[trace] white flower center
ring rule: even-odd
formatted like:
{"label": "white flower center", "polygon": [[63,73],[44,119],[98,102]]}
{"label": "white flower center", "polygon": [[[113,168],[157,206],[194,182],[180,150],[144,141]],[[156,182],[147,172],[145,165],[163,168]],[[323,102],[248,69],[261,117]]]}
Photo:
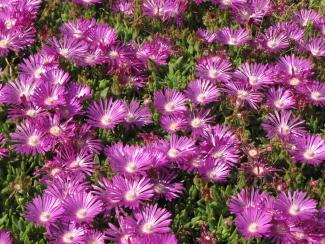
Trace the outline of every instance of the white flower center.
{"label": "white flower center", "polygon": [[170,131],[176,131],[178,127],[178,123],[176,122],[172,122],[169,127]]}
{"label": "white flower center", "polygon": [[304,158],[308,160],[310,160],[314,158],[314,152],[311,150],[306,150],[303,154]]}
{"label": "white flower center", "polygon": [[26,111],[26,115],[30,117],[34,117],[38,114],[37,113],[35,109],[30,109]]}
{"label": "white flower center", "polygon": [[214,153],[213,153],[212,157],[215,158],[219,158],[219,159],[223,156],[223,152],[222,151],[218,151]]}
{"label": "white flower center", "polygon": [[34,72],[34,77],[37,79],[41,78],[42,73],[43,75],[44,69],[41,67],[37,68]]}
{"label": "white flower center", "polygon": [[289,214],[295,216],[299,214],[300,210],[299,206],[298,206],[295,204],[294,204],[290,206],[289,210]]}
{"label": "white flower center", "polygon": [[251,223],[248,227],[248,231],[252,233],[253,233],[257,232],[259,228],[257,224],[255,223]]}
{"label": "white flower center", "polygon": [[83,219],[87,216],[87,212],[86,209],[80,208],[82,209],[79,209],[76,213],[76,217],[79,219]]}
{"label": "white flower center", "polygon": [[289,134],[290,130],[289,126],[285,124],[280,124],[279,129],[279,133],[285,135]]}
{"label": "white flower center", "polygon": [[153,224],[149,223],[147,223],[143,225],[142,228],[142,232],[147,233],[147,234],[152,233],[153,229]]}
{"label": "white flower center", "polygon": [[134,190],[130,190],[126,192],[124,197],[125,199],[125,200],[129,201],[133,201],[135,200],[137,196],[135,191]]}
{"label": "white flower center", "polygon": [[50,174],[53,176],[54,176],[61,171],[59,168],[55,168],[51,170]]}
{"label": "white flower center", "polygon": [[200,103],[204,103],[206,98],[206,95],[202,93],[197,96],[197,101]]}
{"label": "white flower center", "polygon": [[62,238],[64,243],[73,243],[74,239],[74,237],[72,233],[70,232],[68,232],[64,234]]}
{"label": "white flower center", "polygon": [[163,193],[164,191],[165,193],[166,186],[162,185],[164,184],[158,183],[154,186],[154,191],[159,194]]}
{"label": "white flower center", "polygon": [[61,132],[61,130],[59,126],[52,126],[49,131],[50,131],[51,134],[55,136],[59,136]]}
{"label": "white flower center", "polygon": [[199,128],[201,126],[202,122],[203,121],[199,118],[194,118],[191,122],[191,126],[194,128]]}
{"label": "white flower center", "polygon": [[170,102],[166,103],[164,107],[167,112],[173,112],[175,108],[175,106],[173,102]]}
{"label": "white flower center", "polygon": [[317,91],[313,91],[311,94],[311,97],[312,99],[317,101],[318,100],[321,98],[321,93]]}
{"label": "white flower center", "polygon": [[256,76],[250,76],[249,78],[249,82],[252,86],[253,85],[257,84],[259,80],[258,79]]}
{"label": "white flower center", "polygon": [[271,49],[274,49],[278,44],[278,42],[277,41],[273,39],[272,41],[272,39],[267,42],[267,46]]}
{"label": "white flower center", "polygon": [[263,167],[259,166],[255,166],[252,171],[256,176],[259,176],[263,174],[265,170],[264,169]]}
{"label": "white flower center", "polygon": [[319,49],[311,48],[310,51],[313,56],[318,56],[320,54]]}
{"label": "white flower center", "polygon": [[111,117],[108,115],[104,115],[103,117],[102,115],[101,122],[102,124],[106,126],[108,126],[111,122]]}
{"label": "white flower center", "polygon": [[39,142],[39,137],[35,135],[33,135],[29,137],[28,141],[28,145],[33,147],[37,146],[37,145]]}
{"label": "white flower center", "polygon": [[0,48],[4,48],[2,49],[8,48],[9,44],[9,40],[5,39],[1,39],[3,40],[0,40]]}
{"label": "white flower center", "polygon": [[134,114],[130,113],[129,112],[125,119],[126,121],[126,122],[130,123],[130,122],[134,121],[134,116],[135,118]]}
{"label": "white flower center", "polygon": [[50,220],[50,214],[47,212],[42,212],[39,217],[40,221],[42,222],[46,222]]}
{"label": "white flower center", "polygon": [[213,68],[211,68],[208,72],[208,76],[212,79],[216,79],[218,77],[218,73],[219,73],[217,69]]}
{"label": "white flower center", "polygon": [[49,97],[44,100],[44,104],[49,106],[52,105],[55,100],[55,98],[51,97]]}
{"label": "white flower center", "polygon": [[250,149],[248,152],[249,156],[254,157],[258,154],[258,151],[255,149]]}
{"label": "white flower center", "polygon": [[244,90],[238,90],[238,98],[242,99],[246,99],[248,95],[248,92]]}
{"label": "white flower center", "polygon": [[283,108],[284,104],[284,102],[280,99],[274,101],[274,105],[275,107],[280,109]]}
{"label": "white flower center", "polygon": [[126,165],[125,170],[129,173],[134,173],[136,171],[137,167],[137,165],[133,162],[128,162]]}
{"label": "white flower center", "polygon": [[296,78],[292,78],[289,82],[290,85],[295,86],[299,85],[301,82],[300,80]]}
{"label": "white flower center", "polygon": [[67,58],[68,58],[69,54],[69,49],[65,48],[63,48],[59,50],[59,54],[64,57]]}
{"label": "white flower center", "polygon": [[109,56],[113,59],[117,58],[119,54],[118,53],[117,51],[113,50],[109,52]]}
{"label": "white flower center", "polygon": [[168,157],[173,158],[174,158],[178,157],[179,153],[179,151],[174,148],[170,148],[172,149],[169,149],[168,154],[167,152]]}
{"label": "white flower center", "polygon": [[229,45],[236,45],[237,43],[237,39],[233,37],[231,37],[228,42]]}

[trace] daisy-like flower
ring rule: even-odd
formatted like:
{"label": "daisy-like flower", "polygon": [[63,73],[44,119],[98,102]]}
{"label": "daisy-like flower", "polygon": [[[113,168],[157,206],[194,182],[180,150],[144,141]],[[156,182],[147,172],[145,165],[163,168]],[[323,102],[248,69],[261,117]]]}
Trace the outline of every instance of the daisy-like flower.
{"label": "daisy-like flower", "polygon": [[88,123],[94,127],[103,128],[107,130],[112,129],[117,125],[125,120],[127,111],[122,100],[117,100],[113,101],[112,97],[110,100],[104,99],[106,100],[101,100],[93,102],[88,109]]}
{"label": "daisy-like flower", "polygon": [[250,161],[250,159],[248,162],[241,165],[241,168],[245,173],[254,177],[260,178],[264,178],[268,176],[272,176],[273,171],[274,172],[281,171],[277,169],[270,166],[263,160],[259,159],[261,160],[254,161]]}
{"label": "daisy-like flower", "polygon": [[149,152],[145,148],[138,146],[132,146],[126,145],[125,147],[122,143],[118,143],[104,149],[109,161],[110,165],[115,172],[128,176],[141,175],[145,175],[147,170],[151,165],[151,156]]}
{"label": "daisy-like flower", "polygon": [[45,109],[50,109],[54,108],[59,105],[63,105],[65,103],[65,99],[64,99],[66,92],[64,86],[59,85],[55,85],[51,83],[47,82],[44,82],[36,88],[34,93],[32,97],[32,101],[37,105]]}
{"label": "daisy-like flower", "polygon": [[7,244],[12,244],[11,235],[10,237],[10,232],[4,231],[0,231],[0,243]]}
{"label": "daisy-like flower", "polygon": [[291,221],[287,218],[283,217],[281,218],[272,220],[271,234],[272,240],[276,242],[277,243],[283,243],[294,244],[298,241],[295,237],[294,233],[303,230],[292,221]]}
{"label": "daisy-like flower", "polygon": [[143,127],[148,124],[152,123],[151,117],[152,115],[150,111],[147,107],[141,107],[140,102],[136,100],[132,100],[129,104],[126,101],[125,103],[125,107],[127,111],[127,114],[125,118],[125,124],[128,126],[135,126],[139,128]]}
{"label": "daisy-like flower", "polygon": [[311,74],[312,70],[311,63],[306,59],[298,57],[293,54],[291,55],[286,55],[280,58],[275,67],[275,70],[282,79],[286,81],[289,85],[296,86],[302,83],[303,82],[303,78],[308,78]]}
{"label": "daisy-like flower", "polygon": [[269,234],[270,230],[272,217],[266,213],[263,209],[253,208],[248,208],[248,209],[244,211],[241,213],[239,213],[236,219],[236,226],[240,233],[247,239],[251,239],[255,237],[261,237],[266,236]]}
{"label": "daisy-like flower", "polygon": [[247,105],[253,108],[253,109],[257,109],[258,107],[258,102],[259,104],[262,100],[262,94],[253,90],[252,89],[251,85],[245,82],[238,82],[230,81],[232,82],[228,82],[225,86],[225,88],[226,94],[227,92],[229,96],[233,96],[238,99],[236,99],[236,104],[240,106],[241,105]]}
{"label": "daisy-like flower", "polygon": [[9,81],[3,88],[1,92],[1,102],[7,104],[19,104],[23,102],[24,101],[30,101],[32,96],[34,93],[36,88],[36,84],[30,79],[26,76],[22,75],[24,76],[20,76],[20,79],[13,81]]}
{"label": "daisy-like flower", "polygon": [[83,237],[83,240],[85,244],[105,244],[106,237],[105,237],[104,233],[99,232],[90,230],[86,232]]}
{"label": "daisy-like flower", "polygon": [[304,49],[309,52],[312,56],[317,57],[321,57],[325,56],[325,38],[321,38],[323,37],[319,38],[312,39],[303,44]]}
{"label": "daisy-like flower", "polygon": [[273,77],[273,69],[267,65],[260,64],[256,63],[248,64],[250,63],[244,63],[244,64],[240,66],[238,70],[234,72],[234,78],[239,80],[240,81],[244,81],[251,85],[254,90],[256,90],[262,87],[273,83],[274,78]]}
{"label": "daisy-like flower", "polygon": [[64,210],[61,205],[61,201],[49,195],[45,194],[44,194],[33,199],[32,203],[30,203],[26,205],[26,209],[25,216],[27,220],[33,222],[38,225],[42,225],[49,226],[49,225],[54,223],[59,219],[62,217]]}
{"label": "daisy-like flower", "polygon": [[167,234],[156,234],[150,235],[148,238],[148,242],[146,243],[145,241],[145,244],[152,244],[156,243],[163,244],[178,244],[178,242],[175,235],[174,234],[170,234],[166,233]]}
{"label": "daisy-like flower", "polygon": [[123,16],[129,16],[133,15],[134,11],[134,5],[133,1],[127,0],[121,0],[113,2],[112,7],[112,12],[116,13],[119,12],[123,14],[125,15]]}
{"label": "daisy-like flower", "polygon": [[103,24],[98,24],[94,27],[94,31],[91,33],[92,37],[92,38],[102,50],[106,50],[116,42],[117,38],[117,34],[115,29],[111,27],[106,24],[102,23]]}
{"label": "daisy-like flower", "polygon": [[259,190],[254,190],[254,188],[250,189],[252,190],[246,189],[242,189],[242,191],[235,196],[232,196],[228,205],[229,208],[231,213],[237,215],[249,209],[262,209],[264,208],[268,198],[270,197],[267,193]]}
{"label": "daisy-like flower", "polygon": [[167,233],[171,231],[170,227],[169,227],[172,221],[170,217],[171,217],[171,215],[166,209],[160,208],[159,208],[156,203],[155,205],[148,205],[144,208],[138,212],[137,211],[134,215],[137,222],[138,228],[139,233],[146,235],[149,235],[157,233]]}
{"label": "daisy-like flower", "polygon": [[133,209],[139,207],[142,203],[151,199],[154,195],[153,185],[148,178],[144,177],[137,179],[128,179],[121,176],[114,176],[112,179],[113,188],[111,191],[111,196],[113,201],[120,202],[120,205]]}
{"label": "daisy-like flower", "polygon": [[201,28],[199,28],[196,33],[197,36],[203,41],[209,44],[212,43],[214,43],[216,41],[217,35],[216,33],[212,33],[205,29]]}
{"label": "daisy-like flower", "polygon": [[172,201],[174,199],[179,197],[184,189],[184,187],[182,183],[176,182],[173,183],[177,177],[177,174],[174,172],[163,171],[159,171],[158,176],[154,178],[153,179],[154,187],[154,191],[156,195],[160,198],[164,198],[168,201]]}
{"label": "daisy-like flower", "polygon": [[61,222],[55,225],[51,225],[49,230],[48,233],[48,238],[51,244],[52,243],[60,244],[79,243],[83,243],[84,234],[86,233],[86,228],[74,222]]}
{"label": "daisy-like flower", "polygon": [[218,56],[205,56],[201,58],[197,61],[197,62],[195,70],[196,72],[196,76],[202,79],[206,79],[212,81],[225,82],[229,81],[231,77],[230,73],[231,69],[231,63],[228,61]]}
{"label": "daisy-like flower", "polygon": [[41,78],[43,83],[47,82],[51,83],[55,85],[61,85],[61,86],[65,84],[70,80],[70,76],[69,73],[62,71],[64,70],[57,69],[53,69],[49,71],[48,71],[44,74],[43,74]]}
{"label": "daisy-like flower", "polygon": [[279,28],[275,27],[271,27],[267,29],[264,34],[261,35],[262,40],[262,44],[266,50],[267,51],[272,53],[273,52],[278,52],[288,47],[289,45],[288,39],[285,33],[282,32]]}
{"label": "daisy-like flower", "polygon": [[288,89],[282,88],[284,87],[279,87],[277,88],[271,87],[267,93],[266,102],[267,105],[274,108],[278,110],[289,110],[294,108],[295,106],[295,98],[292,92]]}
{"label": "daisy-like flower", "polygon": [[82,84],[74,82],[70,82],[66,87],[66,89],[68,93],[69,100],[67,101],[75,99],[82,101],[90,97],[92,93],[91,89],[89,86]]}
{"label": "daisy-like flower", "polygon": [[163,129],[168,132],[173,133],[180,131],[185,128],[188,125],[187,120],[184,114],[178,114],[174,115],[162,115],[160,119],[160,124]]}
{"label": "daisy-like flower", "polygon": [[234,46],[241,46],[247,43],[250,39],[249,33],[244,29],[233,29],[229,27],[225,27],[217,32],[217,39],[216,37],[217,42],[227,45]]}
{"label": "daisy-like flower", "polygon": [[66,198],[63,204],[63,209],[64,207],[66,217],[76,222],[76,223],[87,222],[92,222],[95,216],[99,214],[102,210],[102,203],[98,198],[97,196],[91,193],[80,192],[69,196]]}
{"label": "daisy-like flower", "polygon": [[192,135],[199,135],[202,131],[202,129],[206,128],[212,121],[214,117],[211,115],[210,110],[200,110],[197,112],[193,112],[189,115],[188,120],[188,122],[192,131]]}
{"label": "daisy-like flower", "polygon": [[39,80],[42,76],[44,74],[50,69],[57,68],[57,64],[53,64],[53,67],[49,67],[45,65],[42,55],[36,54],[24,59],[23,58],[23,62],[19,64],[20,74],[20,75],[24,75],[29,78],[33,80]]}
{"label": "daisy-like flower", "polygon": [[174,134],[172,134],[169,140],[163,141],[162,140],[161,147],[165,152],[170,161],[172,161],[181,162],[194,155],[196,152],[195,140],[182,136],[180,137]]}
{"label": "daisy-like flower", "polygon": [[183,113],[187,111],[186,103],[186,99],[184,95],[179,91],[175,89],[170,90],[166,88],[162,91],[158,91],[154,93],[154,104],[156,109],[160,112],[164,114],[176,114]]}
{"label": "daisy-like flower", "polygon": [[227,163],[219,162],[218,162],[211,158],[205,160],[203,164],[199,169],[199,172],[208,180],[214,181],[217,182],[222,182],[226,181],[230,174],[231,170],[230,171],[230,167]]}
{"label": "daisy-like flower", "polygon": [[290,40],[295,42],[298,43],[302,40],[304,36],[305,30],[299,27],[296,23],[284,22],[280,22],[275,25],[278,29],[279,27],[279,31],[283,31]]}
{"label": "daisy-like flower", "polygon": [[294,143],[294,148],[288,152],[293,156],[293,160],[315,165],[319,164],[325,160],[325,141],[323,137],[317,135],[307,134],[304,136],[295,138]]}
{"label": "daisy-like flower", "polygon": [[63,36],[66,36],[80,40],[89,41],[90,39],[89,37],[96,26],[96,20],[94,19],[89,19],[79,18],[76,20],[70,20],[67,22],[63,23],[60,27],[60,31]]}
{"label": "daisy-like flower", "polygon": [[192,103],[199,105],[205,105],[214,102],[218,101],[220,98],[221,93],[220,89],[217,88],[215,84],[211,83],[209,80],[205,80],[197,79],[199,80],[194,80],[190,82],[186,90],[185,91],[186,96],[190,99]]}
{"label": "daisy-like flower", "polygon": [[292,192],[288,192],[288,195],[284,194],[286,193],[281,192],[277,199],[276,199],[274,204],[276,209],[280,210],[282,214],[291,218],[297,219],[309,219],[316,213],[317,209],[316,210],[317,203],[315,200],[311,199],[308,198],[307,193],[299,191]]}
{"label": "daisy-like flower", "polygon": [[313,25],[317,25],[319,23],[323,21],[323,16],[314,10],[310,9],[300,9],[298,13],[295,14],[294,19],[297,23],[304,27],[305,27],[309,24]]}
{"label": "daisy-like flower", "polygon": [[323,107],[324,105],[325,107],[325,83],[322,83],[317,81],[313,81],[313,82],[302,87],[301,88],[300,92],[305,95],[307,95],[308,100],[314,105]]}
{"label": "daisy-like flower", "polygon": [[36,153],[43,154],[49,149],[47,140],[45,132],[42,132],[37,128],[35,126],[30,120],[26,120],[23,124],[17,125],[17,131],[14,133],[10,134],[12,139],[11,140],[14,144],[15,149],[18,153],[35,155]]}
{"label": "daisy-like flower", "polygon": [[265,117],[265,121],[262,125],[262,127],[267,133],[266,137],[270,139],[276,136],[276,135],[280,137],[281,139],[286,140],[290,139],[290,138],[298,136],[302,136],[305,132],[304,128],[303,127],[304,121],[296,117],[294,117],[290,111],[275,111],[274,114],[269,114]]}
{"label": "daisy-like flower", "polygon": [[87,52],[87,44],[83,41],[81,41],[75,38],[69,37],[65,35],[61,38],[63,39],[57,40],[55,37],[53,40],[50,44],[54,47],[59,55],[66,59],[73,61],[81,58],[84,57]]}

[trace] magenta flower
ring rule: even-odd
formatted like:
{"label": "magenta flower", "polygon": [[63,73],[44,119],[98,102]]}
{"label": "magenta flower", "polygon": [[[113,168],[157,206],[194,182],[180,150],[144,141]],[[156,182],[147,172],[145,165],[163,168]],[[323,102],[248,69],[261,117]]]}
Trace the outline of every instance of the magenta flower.
{"label": "magenta flower", "polygon": [[115,100],[114,102],[112,98],[110,100],[104,99],[106,100],[100,100],[96,102],[96,101],[91,104],[88,109],[87,116],[88,114],[88,123],[94,127],[103,128],[107,130],[112,129],[119,124],[123,122],[126,116],[126,109],[122,100]]}
{"label": "magenta flower", "polygon": [[113,201],[120,202],[120,205],[133,209],[138,208],[143,202],[150,200],[154,196],[153,185],[148,178],[144,177],[137,179],[128,179],[121,176],[114,176],[112,179],[113,188],[111,191],[111,196]]}
{"label": "magenta flower", "polygon": [[154,243],[165,244],[178,244],[178,242],[175,235],[173,234],[169,234],[165,233],[167,234],[153,234],[148,237],[148,244]]}
{"label": "magenta flower", "polygon": [[156,109],[160,112],[164,114],[177,114],[182,113],[187,111],[186,103],[186,99],[184,95],[179,91],[175,89],[170,90],[166,88],[162,91],[158,91],[154,93],[154,104]]}
{"label": "magenta flower", "polygon": [[150,111],[147,107],[141,107],[140,102],[136,100],[132,100],[129,104],[126,102],[125,103],[125,107],[127,111],[127,114],[125,118],[125,124],[128,126],[135,126],[139,128],[143,127],[148,124],[152,123],[151,116],[152,118],[152,115]]}
{"label": "magenta flower", "polygon": [[279,31],[283,31],[289,39],[297,43],[299,43],[304,37],[305,30],[299,27],[297,24],[288,22],[280,22],[275,25],[278,29],[279,27]]}
{"label": "magenta flower", "polygon": [[270,139],[276,136],[276,135],[280,137],[280,139],[287,140],[293,137],[302,136],[305,132],[304,128],[303,127],[304,121],[303,121],[296,117],[293,117],[292,113],[289,111],[275,111],[274,114],[269,114],[265,117],[265,121],[262,125],[262,127],[267,133],[266,137]]}
{"label": "magenta flower", "polygon": [[105,244],[106,237],[105,237],[104,233],[99,232],[95,231],[89,231],[91,230],[87,231],[86,232],[83,237],[83,241],[88,244]]}
{"label": "magenta flower", "polygon": [[141,175],[145,175],[150,166],[152,162],[150,153],[145,148],[138,146],[132,146],[126,145],[125,147],[122,143],[117,143],[105,149],[105,153],[109,159],[110,165],[115,172],[128,176]]}
{"label": "magenta flower", "polygon": [[255,237],[261,237],[266,236],[269,234],[270,230],[272,217],[263,211],[263,209],[252,208],[248,208],[248,209],[244,211],[241,213],[239,213],[236,219],[236,226],[240,233],[247,239],[251,239]]}
{"label": "magenta flower", "polygon": [[197,36],[203,41],[209,44],[212,43],[214,43],[216,41],[217,35],[216,33],[212,33],[205,29],[201,28],[199,28],[196,33]]}
{"label": "magenta flower", "polygon": [[305,27],[309,24],[312,25],[316,25],[323,21],[323,19],[322,15],[318,13],[314,10],[310,9],[300,9],[298,13],[295,14],[294,18],[297,23],[304,27]]}
{"label": "magenta flower", "polygon": [[184,114],[178,114],[174,115],[162,115],[160,118],[160,124],[163,129],[168,132],[173,133],[180,131],[185,128],[188,125],[186,117]]}
{"label": "magenta flower", "polygon": [[300,92],[305,95],[307,95],[308,100],[314,105],[317,106],[321,106],[321,107],[325,106],[325,84],[317,81],[314,81],[310,83],[305,85],[306,86],[301,87]]}
{"label": "magenta flower", "polygon": [[71,220],[75,221],[76,223],[85,222],[92,222],[95,216],[99,214],[102,210],[102,202],[98,199],[99,198],[91,193],[80,192],[67,197],[63,203],[63,207],[65,211],[65,216]]}
{"label": "magenta flower", "polygon": [[11,133],[10,135],[12,139],[11,140],[14,144],[15,149],[18,153],[35,155],[36,153],[43,154],[49,149],[48,142],[47,138],[46,137],[45,132],[42,132],[37,128],[35,126],[32,122],[28,120],[23,123],[24,124],[17,125],[17,130],[15,133]]}
{"label": "magenta flower", "polygon": [[225,86],[225,88],[226,94],[227,92],[229,96],[237,97],[236,104],[240,106],[243,105],[247,105],[253,108],[253,109],[257,109],[258,107],[258,102],[259,104],[262,100],[262,93],[256,92],[254,91],[248,83],[240,82],[236,82],[230,81],[232,82],[228,82]]}
{"label": "magenta flower", "polygon": [[4,231],[0,231],[0,243],[7,244],[12,244],[11,236],[10,232]]}
{"label": "magenta flower", "polygon": [[265,65],[256,63],[251,64],[247,63],[244,63],[244,64],[240,66],[238,70],[234,72],[234,78],[240,80],[238,81],[242,81],[246,82],[251,85],[254,90],[256,90],[264,86],[266,86],[272,84],[274,79],[273,76],[273,70],[269,65]]}
{"label": "magenta flower", "polygon": [[218,182],[222,182],[226,181],[228,177],[229,177],[231,172],[230,167],[227,163],[215,161],[215,160],[210,158],[210,159],[205,160],[203,164],[199,169],[199,172],[204,175],[204,177],[208,180]]}
{"label": "magenta flower", "polygon": [[64,99],[66,92],[64,86],[59,85],[55,85],[48,82],[44,82],[36,88],[32,98],[33,103],[45,109],[52,109],[59,105],[63,105],[65,103],[65,99]]}
{"label": "magenta flower", "polygon": [[294,147],[293,149],[289,151],[294,161],[299,161],[305,163],[312,164],[316,165],[319,164],[325,160],[325,141],[323,137],[317,135],[307,134],[303,135],[305,136],[296,137],[294,140]]}
{"label": "magenta flower", "polygon": [[309,199],[306,193],[300,191],[299,191],[292,192],[288,192],[288,195],[282,192],[280,194],[275,202],[275,208],[276,208],[281,211],[282,214],[288,217],[296,219],[310,219],[317,210],[316,209],[317,203],[314,199]]}
{"label": "magenta flower", "polygon": [[34,198],[32,202],[26,205],[26,209],[25,216],[27,220],[33,222],[38,225],[43,225],[48,226],[56,222],[56,220],[60,219],[63,215],[64,210],[61,205],[61,201],[53,197],[46,194],[45,193],[44,195]]}
{"label": "magenta flower", "polygon": [[190,99],[192,103],[199,105],[205,105],[214,102],[218,101],[220,99],[221,91],[212,83],[208,80],[204,80],[198,79],[199,80],[194,80],[190,82],[186,90],[185,91],[186,96]]}
{"label": "magenta flower", "polygon": [[70,100],[76,99],[82,101],[90,97],[92,93],[91,88],[88,86],[83,84],[72,82],[71,82],[67,85],[66,89],[68,93],[69,98],[68,102]]}
{"label": "magenta flower", "polygon": [[229,81],[231,77],[230,73],[231,69],[231,64],[229,61],[222,58],[218,56],[202,56],[197,62],[195,70],[196,70],[196,76],[202,79],[206,79],[212,81],[225,82]]}
{"label": "magenta flower", "polygon": [[217,32],[217,42],[227,45],[234,46],[241,46],[247,43],[250,39],[249,33],[244,29],[232,29],[229,27],[225,27]]}
{"label": "magenta flower", "polygon": [[295,98],[292,92],[288,89],[282,88],[284,87],[278,87],[276,90],[273,86],[272,88],[270,88],[267,94],[267,99],[266,104],[271,107],[278,110],[287,110],[295,108]]}
{"label": "magenta flower", "polygon": [[324,57],[325,55],[325,39],[323,38],[314,38],[316,39],[312,39],[303,44],[304,49],[309,52],[312,56],[317,57]]}
{"label": "magenta flower", "polygon": [[285,33],[282,32],[279,28],[275,27],[271,27],[267,29],[264,34],[261,35],[262,40],[262,44],[263,46],[266,50],[267,51],[271,53],[274,52],[278,52],[288,47],[289,46],[289,42],[287,37]]}
{"label": "magenta flower", "polygon": [[113,2],[112,6],[112,10],[114,13],[119,12],[124,14],[124,16],[132,16],[134,12],[134,5],[133,1],[127,0],[121,0]]}
{"label": "magenta flower", "polygon": [[74,222],[60,222],[60,223],[50,226],[50,228],[48,231],[47,235],[50,242],[51,243],[61,244],[76,243],[82,243],[84,236],[86,232],[86,228]]}
{"label": "magenta flower", "polygon": [[170,227],[169,227],[172,221],[170,217],[171,217],[171,215],[166,209],[160,208],[159,208],[156,203],[155,205],[148,205],[144,208],[134,214],[136,219],[139,230],[139,233],[146,235],[149,235],[157,233],[167,233],[171,231]]}
{"label": "magenta flower", "polygon": [[184,188],[183,184],[178,182],[174,182],[177,177],[177,174],[173,172],[169,172],[165,170],[166,171],[159,171],[158,176],[153,179],[154,187],[154,191],[156,195],[159,198],[163,198],[170,202],[174,199],[180,197],[184,189]]}
{"label": "magenta flower", "polygon": [[87,44],[83,41],[78,40],[78,39],[66,36],[64,36],[59,40],[58,40],[54,38],[52,42],[50,42],[51,46],[53,46],[56,50],[58,54],[64,58],[69,60],[71,61],[79,59],[83,57],[84,57],[87,52]]}

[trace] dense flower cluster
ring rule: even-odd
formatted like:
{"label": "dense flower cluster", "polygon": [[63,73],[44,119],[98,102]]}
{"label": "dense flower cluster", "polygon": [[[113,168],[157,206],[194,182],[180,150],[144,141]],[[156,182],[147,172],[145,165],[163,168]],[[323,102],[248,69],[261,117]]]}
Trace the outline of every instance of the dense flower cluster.
{"label": "dense flower cluster", "polygon": [[306,193],[299,191],[285,193],[281,192],[276,199],[266,192],[252,189],[244,189],[237,195],[232,197],[229,204],[230,212],[236,215],[236,224],[237,228],[246,239],[251,239],[255,237],[264,237],[268,239],[272,239],[275,243],[322,243],[325,238],[325,208],[317,210],[317,202],[309,198]]}
{"label": "dense flower cluster", "polygon": [[[9,121],[17,123],[15,132],[10,133],[10,140],[0,133],[0,158],[8,156],[9,151],[4,145],[10,142],[15,152],[25,156],[42,156],[46,161],[34,174],[46,188],[41,194],[33,198],[25,207],[25,218],[39,227],[44,226],[49,243],[103,243],[107,240],[118,243],[173,244],[179,243],[172,229],[173,214],[164,203],[172,202],[184,195],[186,188],[181,174],[195,175],[206,184],[226,184],[237,169],[256,180],[272,177],[283,169],[272,164],[267,157],[275,145],[288,155],[295,164],[307,164],[315,167],[323,165],[325,160],[325,138],[310,131],[300,112],[307,107],[325,107],[325,83],[315,79],[314,63],[325,55],[324,18],[314,10],[302,9],[294,15],[291,22],[279,22],[266,28],[252,31],[253,26],[260,26],[264,17],[271,16],[276,6],[269,0],[195,0],[196,4],[208,2],[228,10],[238,27],[226,26],[213,32],[202,27],[195,33],[204,49],[215,44],[224,51],[209,51],[197,58],[193,68],[193,76],[184,89],[166,87],[155,91],[143,101],[138,97],[93,97],[95,88],[76,81],[65,70],[65,63],[80,68],[102,66],[107,75],[119,81],[121,87],[134,88],[137,95],[149,83],[151,67],[165,67],[172,56],[177,56],[180,52],[172,38],[164,34],[154,34],[146,39],[127,42],[118,37],[118,30],[94,19],[79,18],[67,21],[59,27],[59,33],[45,44],[38,52],[22,60],[18,67],[18,78],[0,85],[0,104],[6,106]],[[300,190],[281,192],[274,198],[269,192],[252,189],[243,190],[231,198],[228,205],[231,214],[236,216],[235,226],[245,239],[264,238],[279,243],[322,243],[325,238],[325,208],[317,209],[317,203]],[[35,31],[32,25],[41,1],[12,1],[8,4],[0,0],[0,26],[4,28],[0,33],[0,56],[6,56],[10,50],[15,52],[32,43]],[[141,2],[141,13],[149,19],[158,18],[161,24],[184,24],[184,15],[190,3],[186,0],[145,0]],[[247,114],[258,112],[264,114],[260,127],[265,133],[262,146],[255,145],[244,136],[241,129],[232,122],[239,119],[243,128]],[[246,47],[252,54],[273,55],[272,62],[245,61],[236,68],[227,51]],[[100,139],[99,134],[106,136],[119,130],[136,132],[137,143],[126,143],[121,140],[105,143]],[[136,1],[118,0],[112,2],[112,11],[132,16]],[[233,114],[220,121],[215,107],[227,102]],[[72,0],[85,6],[104,2],[100,0]],[[11,243],[9,232],[0,232],[0,243]],[[318,37],[305,39],[306,29],[312,26]],[[106,158],[104,177],[100,172],[99,156]],[[152,125],[159,129],[153,133],[143,132]]]}
{"label": "dense flower cluster", "polygon": [[36,19],[40,5],[42,1],[40,0],[32,0],[34,1],[26,0],[17,0],[13,1],[1,1],[0,4],[0,57],[7,56],[10,51],[17,52],[25,48],[33,43],[36,34],[36,30],[34,26],[34,20]]}

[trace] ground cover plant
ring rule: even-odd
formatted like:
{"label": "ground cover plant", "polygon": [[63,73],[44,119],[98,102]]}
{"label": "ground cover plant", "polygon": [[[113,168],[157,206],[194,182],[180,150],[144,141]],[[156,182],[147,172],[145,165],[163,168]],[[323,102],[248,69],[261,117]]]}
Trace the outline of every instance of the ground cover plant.
{"label": "ground cover plant", "polygon": [[324,64],[325,44],[324,2],[314,0],[100,0],[0,0],[0,218],[0,243],[119,243],[123,244],[228,243],[325,243],[325,187],[324,183],[325,141],[325,68]]}

